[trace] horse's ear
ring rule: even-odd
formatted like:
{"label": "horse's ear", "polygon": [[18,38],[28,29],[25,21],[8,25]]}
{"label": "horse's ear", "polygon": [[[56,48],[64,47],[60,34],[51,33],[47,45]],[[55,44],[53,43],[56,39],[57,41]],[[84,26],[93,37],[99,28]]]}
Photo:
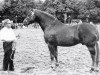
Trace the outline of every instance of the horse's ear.
{"label": "horse's ear", "polygon": [[33,9],[33,11],[34,13],[36,9]]}

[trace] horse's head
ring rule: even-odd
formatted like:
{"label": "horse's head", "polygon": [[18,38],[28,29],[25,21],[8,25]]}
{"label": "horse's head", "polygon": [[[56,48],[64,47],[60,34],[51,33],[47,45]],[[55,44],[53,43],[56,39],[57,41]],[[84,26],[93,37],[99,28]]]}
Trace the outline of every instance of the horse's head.
{"label": "horse's head", "polygon": [[30,24],[35,22],[35,16],[36,18],[35,12],[35,8],[34,10],[29,12],[26,18],[24,19],[23,24],[24,26],[28,26]]}
{"label": "horse's head", "polygon": [[44,11],[39,10],[35,9],[33,9],[33,10],[29,12],[26,18],[24,19],[23,24],[24,26],[28,26],[30,24],[35,22],[38,23],[43,30],[47,28],[45,27],[47,27],[52,24],[53,21],[57,19],[52,15]]}

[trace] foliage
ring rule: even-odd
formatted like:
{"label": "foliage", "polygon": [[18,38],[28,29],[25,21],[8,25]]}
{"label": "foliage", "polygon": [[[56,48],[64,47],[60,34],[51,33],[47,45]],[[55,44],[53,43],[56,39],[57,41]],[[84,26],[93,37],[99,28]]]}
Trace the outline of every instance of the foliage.
{"label": "foliage", "polygon": [[[76,18],[79,18],[83,19],[87,17],[89,15],[90,20],[93,20],[95,18],[96,20],[100,20],[100,9],[99,11],[100,7],[100,0],[47,0],[43,3],[42,4],[41,0],[38,0],[38,2],[34,2],[37,0],[5,0],[4,6],[3,4],[2,7],[0,7],[1,8],[2,8],[0,12],[1,15],[0,16],[2,16],[3,19],[8,18],[15,20],[16,19],[15,16],[17,16],[17,18],[18,22],[22,22],[22,21],[26,16],[27,15],[29,10],[35,8],[36,8],[40,10],[46,11],[53,15],[55,15],[56,11],[58,11],[62,13],[65,12],[69,12],[76,13],[76,17],[77,16]],[[61,14],[57,15],[61,17]]]}
{"label": "foliage", "polygon": [[[4,20],[5,18],[10,18],[10,19],[13,19],[15,21],[16,18],[17,17],[17,20],[19,20],[19,22],[22,22],[22,20],[21,19],[25,18],[29,10],[32,8],[35,8],[35,4],[34,4],[33,0],[8,0],[7,2],[5,2],[5,4],[3,5],[3,11],[2,11],[2,14],[1,14]],[[15,17],[15,16],[17,16]]]}

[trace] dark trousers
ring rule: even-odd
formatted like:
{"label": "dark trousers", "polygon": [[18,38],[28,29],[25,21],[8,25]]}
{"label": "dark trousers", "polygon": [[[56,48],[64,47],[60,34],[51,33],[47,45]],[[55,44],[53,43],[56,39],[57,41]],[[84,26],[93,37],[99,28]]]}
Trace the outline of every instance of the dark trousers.
{"label": "dark trousers", "polygon": [[[4,55],[3,64],[3,69],[4,71],[9,70],[10,71],[14,71],[14,67],[13,60],[12,60],[14,57],[15,50],[14,53],[12,50],[12,43],[14,42],[3,42]],[[13,52],[13,54],[11,53]]]}

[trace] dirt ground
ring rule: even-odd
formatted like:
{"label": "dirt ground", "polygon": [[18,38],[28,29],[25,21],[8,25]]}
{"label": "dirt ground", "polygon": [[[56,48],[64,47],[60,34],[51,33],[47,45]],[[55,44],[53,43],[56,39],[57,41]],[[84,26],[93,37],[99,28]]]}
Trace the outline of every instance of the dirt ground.
{"label": "dirt ground", "polygon": [[[20,34],[20,39],[18,39],[17,44],[17,49],[15,55],[14,63],[15,67],[15,71],[13,72],[8,72],[10,71],[4,72],[5,71],[0,71],[0,75],[94,75],[96,73],[91,73],[89,72],[92,62],[92,60],[88,50],[86,47],[86,46],[79,44],[75,46],[67,47],[58,47],[58,54],[59,66],[54,72],[50,67],[50,55],[49,51],[47,47],[47,45],[44,41],[43,34],[43,30],[42,32],[41,28],[37,29],[31,28],[30,27],[27,29],[18,29],[14,30],[16,34]],[[2,70],[2,65],[3,55],[4,53],[2,47],[2,42],[0,42],[0,67]],[[97,27],[100,33],[100,27],[98,24],[98,27]],[[98,75],[100,75],[100,73],[99,73],[97,74],[96,75]],[[100,41],[99,43],[99,48],[100,46]],[[100,63],[99,66],[100,68]]]}

